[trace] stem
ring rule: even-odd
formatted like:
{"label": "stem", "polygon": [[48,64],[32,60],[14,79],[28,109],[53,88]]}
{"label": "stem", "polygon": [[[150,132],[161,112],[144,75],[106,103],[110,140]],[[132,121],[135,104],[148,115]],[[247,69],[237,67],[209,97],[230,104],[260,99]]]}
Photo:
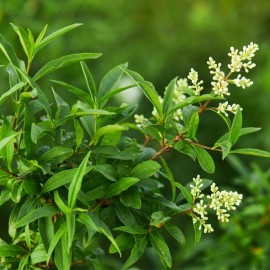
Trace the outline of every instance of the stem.
{"label": "stem", "polygon": [[172,147],[173,146],[165,145],[167,146],[163,146],[155,155],[150,158],[150,160],[154,160],[156,159],[165,152],[169,152]]}
{"label": "stem", "polygon": [[214,150],[212,147],[206,146],[196,142],[184,139],[183,140],[183,141],[189,144],[195,145],[201,148],[203,148],[209,150],[222,152],[222,149],[218,148],[214,148]]}

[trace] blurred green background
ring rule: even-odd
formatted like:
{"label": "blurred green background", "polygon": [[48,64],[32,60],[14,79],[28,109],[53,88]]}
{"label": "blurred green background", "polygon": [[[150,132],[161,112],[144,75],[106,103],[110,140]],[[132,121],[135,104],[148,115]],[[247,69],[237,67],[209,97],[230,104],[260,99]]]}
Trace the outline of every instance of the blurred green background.
{"label": "blurred green background", "polygon": [[[138,72],[147,80],[153,82],[159,92],[163,93],[165,87],[175,76],[186,77],[191,67],[197,70],[201,79],[209,86],[211,79],[206,62],[210,55],[225,67],[229,62],[228,54],[230,46],[240,49],[251,42],[257,43],[260,49],[254,60],[258,66],[247,75],[254,81],[254,85],[246,90],[234,89],[230,97],[231,103],[239,103],[243,108],[244,126],[262,127],[261,131],[246,137],[238,143],[239,147],[254,147],[270,151],[270,105],[270,0],[158,0],[152,1],[136,0],[64,0],[0,0],[0,31],[13,45],[19,42],[9,23],[11,22],[19,26],[30,28],[37,35],[45,24],[49,24],[48,33],[68,25],[78,22],[85,24],[67,34],[47,47],[38,57],[32,72],[49,60],[74,52],[103,52],[103,57],[88,63],[94,76],[98,81],[110,69],[118,64],[128,62],[130,68]],[[230,186],[246,195],[240,211],[233,218],[231,226],[220,226],[215,223],[215,233],[209,236],[204,236],[200,245],[195,249],[192,244],[180,248],[172,242],[173,262],[173,269],[269,269],[270,241],[268,217],[270,213],[269,160],[260,158],[241,157],[241,162],[236,158],[222,161],[219,155],[213,154],[217,161],[216,173],[210,176],[203,173],[190,159],[171,153],[166,156],[170,161],[170,165],[179,181],[188,182],[198,173],[216,181],[219,185]],[[210,145],[225,131],[225,125],[219,122],[217,117],[208,112],[202,117],[198,137],[200,141],[206,145]],[[81,77],[79,65],[63,69],[57,73],[57,79],[80,86]],[[162,269],[156,257],[150,251],[138,265],[139,269]],[[138,101],[138,113],[150,114],[151,108],[146,99]],[[179,223],[189,238],[193,237],[189,220],[178,219]],[[6,92],[5,71],[0,68],[0,92]],[[4,206],[0,210],[1,219],[6,220]],[[4,236],[7,228],[3,225],[0,236]],[[112,268],[114,258],[108,258]],[[0,55],[1,64],[5,58]],[[19,57],[24,57],[23,51]]]}

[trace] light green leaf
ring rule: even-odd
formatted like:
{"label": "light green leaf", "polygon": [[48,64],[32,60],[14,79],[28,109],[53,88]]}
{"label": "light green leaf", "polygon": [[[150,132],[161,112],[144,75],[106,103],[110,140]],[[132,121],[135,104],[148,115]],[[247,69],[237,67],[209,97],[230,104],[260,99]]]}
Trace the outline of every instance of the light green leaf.
{"label": "light green leaf", "polygon": [[76,223],[75,214],[72,212],[66,214],[67,226],[68,242],[67,240],[68,247],[67,245],[68,250],[70,250],[72,246],[73,240],[75,235]]}
{"label": "light green leaf", "polygon": [[98,92],[98,97],[100,101],[106,94],[107,94],[112,90],[114,90],[117,86],[120,81],[121,77],[123,76],[124,70],[125,69],[127,68],[127,64],[123,64],[118,66],[117,66],[108,72],[101,80]]}
{"label": "light green leaf", "polygon": [[46,250],[47,251],[48,251],[50,244],[53,239],[54,235],[54,224],[51,218],[52,217],[43,217],[45,218],[40,218],[38,221],[38,230],[39,230],[42,241],[43,244]]}
{"label": "light green leaf", "polygon": [[0,48],[10,63],[17,67],[18,68],[20,67],[20,63],[18,58],[16,54],[14,49],[10,43],[0,34]]}
{"label": "light green leaf", "polygon": [[95,59],[101,56],[101,54],[97,53],[78,53],[80,54],[76,54],[66,55],[60,58],[50,61],[43,66],[35,75],[33,78],[34,81],[36,81],[45,76],[55,71],[73,63],[78,62],[84,60],[91,59]]}
{"label": "light green leaf", "polygon": [[193,113],[187,125],[188,130],[187,135],[190,139],[191,139],[195,138],[197,131],[199,123],[199,114],[200,113],[197,112]]}
{"label": "light green leaf", "polygon": [[22,257],[18,266],[18,270],[25,270],[26,268],[24,267],[28,264],[28,260],[30,255],[28,254],[27,254]]}
{"label": "light green leaf", "polygon": [[55,80],[50,80],[53,82],[64,87],[65,88],[71,93],[80,99],[84,102],[86,102],[92,109],[94,106],[94,101],[92,97],[83,90],[71,85],[61,81]]}
{"label": "light green leaf", "polygon": [[150,238],[150,241],[154,249],[162,261],[164,261],[169,269],[172,265],[172,260],[169,248],[165,241],[164,240],[161,236],[156,236],[155,234],[151,233],[149,234]]}
{"label": "light green leaf", "polygon": [[150,223],[151,226],[154,226],[158,228],[162,227],[164,223],[171,219],[171,217],[165,215],[165,213],[161,211],[157,211],[157,212],[152,213]]}
{"label": "light green leaf", "polygon": [[88,241],[86,242],[90,242],[93,236],[98,230],[97,226],[96,225],[92,219],[91,216],[85,213],[81,213],[77,218],[76,220],[82,224],[87,228],[88,234]]}
{"label": "light green leaf", "polygon": [[82,61],[81,64],[81,66],[84,76],[87,87],[92,98],[92,100],[96,100],[97,98],[97,91],[95,83],[91,73],[88,67],[85,62]]}
{"label": "light green leaf", "polygon": [[197,245],[199,242],[201,238],[202,232],[203,231],[199,229],[200,225],[200,222],[197,221],[196,223],[193,223],[194,233],[195,233],[194,238],[194,245]]}
{"label": "light green leaf", "polygon": [[140,179],[132,177],[122,177],[124,178],[120,178],[117,182],[112,184],[108,187],[108,191],[105,196],[106,198],[110,198],[120,194],[121,193],[138,182],[140,181]]}
{"label": "light green leaf", "polygon": [[4,93],[0,96],[0,105],[10,96],[14,93],[22,88],[26,83],[22,82],[18,83],[15,85],[10,89]]}
{"label": "light green leaf", "polygon": [[198,159],[200,165],[203,170],[209,173],[214,173],[215,169],[215,164],[212,158],[208,152],[204,149],[200,147],[198,147],[194,145],[192,145],[192,146],[196,153],[196,155]]}
{"label": "light green leaf", "polygon": [[14,257],[18,255],[22,255],[27,253],[27,251],[23,248],[21,246],[9,244],[2,244],[0,248],[0,257]]}
{"label": "light green leaf", "polygon": [[118,125],[108,125],[103,127],[102,127],[98,129],[92,138],[90,145],[95,145],[97,144],[100,137],[106,134],[111,133],[118,131],[123,131],[128,129],[127,127]]}
{"label": "light green leaf", "polygon": [[31,264],[37,264],[42,262],[46,262],[47,257],[47,253],[45,249],[43,244],[40,244],[36,246],[36,247],[32,252],[30,256],[31,260]]}
{"label": "light green leaf", "polygon": [[241,154],[255,156],[261,157],[270,158],[270,152],[268,152],[263,150],[251,148],[244,148],[240,149],[237,149],[230,151],[230,154]]}
{"label": "light green leaf", "polygon": [[60,29],[54,32],[43,39],[43,37],[46,31],[47,28],[47,24],[44,28],[40,34],[35,44],[35,48],[34,55],[40,50],[47,45],[57,38],[64,34],[65,33],[81,25],[83,25],[79,23],[75,23],[75,24],[70,25]]}
{"label": "light green leaf", "polygon": [[234,117],[230,132],[229,137],[229,141],[231,142],[232,146],[236,143],[240,135],[242,124],[242,114],[239,105],[235,116]]}
{"label": "light green leaf", "polygon": [[58,209],[54,207],[45,206],[43,207],[37,208],[33,210],[24,216],[19,220],[16,223],[16,228],[18,228],[30,223],[42,217],[50,217],[54,215],[60,211]]}
{"label": "light green leaf", "polygon": [[84,176],[87,169],[87,165],[89,157],[91,152],[89,151],[84,158],[74,176],[70,185],[68,195],[68,206],[72,209],[75,205],[77,198],[78,195],[81,188],[82,181]]}
{"label": "light green leaf", "polygon": [[126,262],[123,267],[123,270],[128,268],[132,265],[139,260],[139,259],[143,254],[147,246],[147,241],[146,237],[140,237],[136,242],[131,252],[130,256]]}
{"label": "light green leaf", "polygon": [[133,168],[131,172],[131,176],[137,178],[141,179],[145,179],[150,177],[157,173],[158,171],[161,167],[159,163],[155,161],[151,160],[149,160],[140,163]]}
{"label": "light green leaf", "polygon": [[72,211],[72,209],[67,206],[63,201],[60,196],[57,189],[56,191],[55,189],[54,194],[54,200],[56,204],[60,211],[64,212],[63,213],[67,215],[71,213]]}
{"label": "light green leaf", "polygon": [[18,36],[23,49],[29,60],[31,61],[33,53],[34,45],[31,34],[28,34],[30,33],[29,31],[31,30],[28,30],[28,32],[26,30],[11,23],[12,26],[14,30]]}
{"label": "light green leaf", "polygon": [[175,183],[175,184],[177,188],[179,188],[181,190],[182,194],[189,204],[191,206],[193,202],[193,198],[189,190],[181,184],[178,182]]}
{"label": "light green leaf", "polygon": [[164,227],[175,240],[181,244],[179,245],[184,245],[185,243],[185,238],[183,233],[181,229],[174,225],[169,223],[166,223]]}

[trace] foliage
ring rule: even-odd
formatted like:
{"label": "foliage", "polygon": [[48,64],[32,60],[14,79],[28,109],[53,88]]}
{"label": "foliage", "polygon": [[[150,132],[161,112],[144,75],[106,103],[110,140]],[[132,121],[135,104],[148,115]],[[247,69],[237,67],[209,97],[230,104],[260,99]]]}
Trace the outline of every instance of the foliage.
{"label": "foliage", "polygon": [[[80,25],[72,24],[46,36],[46,25],[35,40],[30,29],[24,29],[12,24],[26,57],[25,61],[19,59],[11,44],[1,35],[0,48],[7,60],[6,70],[9,78],[9,86],[0,98],[0,104],[7,107],[1,113],[0,150],[1,159],[0,178],[1,187],[0,205],[11,201],[13,206],[9,219],[10,242],[0,241],[0,253],[3,269],[69,269],[73,266],[86,266],[90,269],[103,269],[103,250],[100,243],[102,236],[110,242],[109,253],[118,253],[120,257],[125,250],[129,250],[130,255],[122,266],[125,270],[138,261],[148,247],[152,247],[160,258],[164,268],[172,268],[172,259],[169,246],[164,235],[168,232],[179,244],[184,244],[185,237],[180,224],[174,224],[174,216],[189,215],[194,224],[195,242],[199,242],[203,225],[206,220],[201,190],[209,186],[213,181],[203,179],[185,187],[174,176],[162,154],[174,150],[197,160],[205,173],[214,173],[215,163],[209,152],[213,150],[222,153],[223,159],[231,153],[246,154],[270,158],[269,152],[251,148],[233,149],[240,136],[256,132],[257,128],[242,128],[242,113],[239,105],[226,106],[222,103],[210,108],[208,103],[223,99],[228,93],[229,84],[245,87],[251,86],[251,81],[239,74],[236,78],[228,78],[243,69],[247,72],[254,66],[251,61],[257,48],[253,43],[239,51],[231,49],[231,62],[229,73],[225,76],[213,59],[209,61],[209,68],[213,69],[213,91],[200,96],[201,88],[197,73],[193,70],[189,76],[192,85],[183,84],[183,79],[173,79],[166,88],[163,99],[159,97],[153,85],[137,73],[127,68],[127,64],[121,64],[110,70],[97,85],[85,60],[100,58],[100,53],[78,53],[66,55],[48,62],[32,74],[32,66],[37,54],[58,37]],[[132,117],[136,109],[135,105],[124,104],[113,108],[109,101],[113,96],[134,86],[138,87],[154,106],[152,118],[136,118],[137,126]],[[216,112],[227,125],[228,131],[211,147],[203,145],[197,138],[201,114],[209,111]],[[43,88],[46,76],[73,63],[79,63],[86,88],[82,89],[64,81],[50,80],[52,86],[51,91]],[[214,206],[215,195],[228,211],[241,202],[241,196],[237,193],[221,192],[212,184],[211,206],[221,220],[228,221],[228,216],[222,217],[220,206]],[[131,129],[145,135],[145,142],[141,144],[131,137]],[[75,102],[67,102],[64,98],[63,90],[76,97]],[[123,86],[118,85],[126,75],[133,83]],[[231,111],[233,116],[233,122],[225,111]],[[170,187],[170,199],[164,187]]]}

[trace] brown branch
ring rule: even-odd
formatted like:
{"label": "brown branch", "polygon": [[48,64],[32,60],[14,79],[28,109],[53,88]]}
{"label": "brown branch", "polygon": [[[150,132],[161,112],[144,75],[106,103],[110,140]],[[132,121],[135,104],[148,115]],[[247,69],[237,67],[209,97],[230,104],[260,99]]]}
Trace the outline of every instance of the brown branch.
{"label": "brown branch", "polygon": [[203,148],[209,150],[222,152],[222,149],[218,148],[214,148],[207,146],[201,144],[196,142],[184,139],[183,140],[183,141],[189,144],[197,146],[201,148]]}
{"label": "brown branch", "polygon": [[169,152],[171,150],[172,146],[166,145],[167,146],[163,146],[155,155],[150,158],[150,160],[154,160],[156,159],[165,152]]}

